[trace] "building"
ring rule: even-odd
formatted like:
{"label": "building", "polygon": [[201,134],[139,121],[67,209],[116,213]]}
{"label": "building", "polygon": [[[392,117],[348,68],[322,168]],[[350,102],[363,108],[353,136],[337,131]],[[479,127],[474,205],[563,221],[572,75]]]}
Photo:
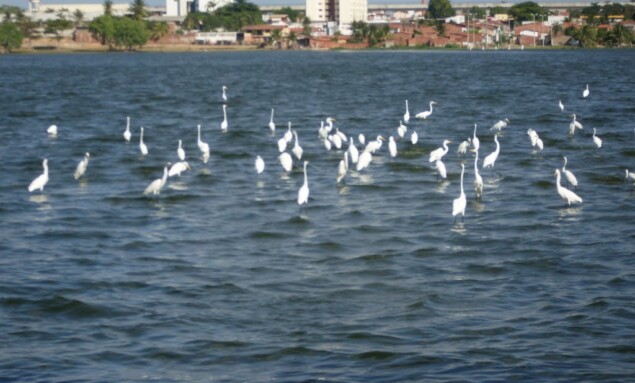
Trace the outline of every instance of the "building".
{"label": "building", "polygon": [[[29,0],[28,11],[28,15],[35,20],[44,20],[42,21],[57,19],[60,13],[66,14],[66,17],[70,18],[79,10],[82,14],[85,21],[90,21],[97,17],[101,16],[104,12],[104,8],[103,4],[75,4],[71,3],[57,4],[41,3],[40,0]],[[129,11],[130,3],[112,3],[112,13],[116,16],[122,16],[130,12]]]}
{"label": "building", "polygon": [[188,13],[193,12],[212,12],[217,9],[228,4],[232,3],[232,0],[166,0],[166,16],[187,16]]}
{"label": "building", "polygon": [[345,34],[350,32],[350,25],[356,21],[367,21],[368,13],[368,0],[306,0],[306,15],[314,24],[323,25],[328,29],[331,30],[330,24],[336,26],[337,31]]}

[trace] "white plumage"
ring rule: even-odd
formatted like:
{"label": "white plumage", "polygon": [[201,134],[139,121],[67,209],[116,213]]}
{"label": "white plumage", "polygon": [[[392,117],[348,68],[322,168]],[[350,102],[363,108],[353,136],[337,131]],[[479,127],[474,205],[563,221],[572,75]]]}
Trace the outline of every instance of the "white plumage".
{"label": "white plumage", "polygon": [[144,142],[143,139],[144,133],[144,129],[142,126],[140,129],[140,139],[139,146],[141,154],[145,156],[146,155],[148,154],[148,150],[147,146]]}
{"label": "white plumage", "polygon": [[293,160],[290,154],[286,152],[280,153],[279,160],[283,168],[286,172],[290,172],[292,169],[293,164]]}
{"label": "white plumage", "polygon": [[389,139],[388,147],[389,149],[389,153],[391,157],[396,157],[397,155],[397,146],[393,136],[390,136]]}
{"label": "white plumage", "polygon": [[500,131],[504,128],[508,126],[506,125],[510,122],[509,119],[505,118],[504,120],[500,120],[491,126],[490,130],[495,130]]}
{"label": "white plumage", "polygon": [[130,121],[130,117],[127,117],[126,129],[125,130],[123,134],[124,139],[128,142],[131,140]]}
{"label": "white plumage", "polygon": [[191,169],[189,165],[186,161],[179,161],[181,162],[177,162],[171,166],[168,172],[168,177],[179,176],[180,176],[182,172],[186,171]]}
{"label": "white plumage", "polygon": [[265,167],[265,163],[263,159],[258,155],[255,160],[255,167],[257,174],[261,174],[264,171]]}
{"label": "white plumage", "polygon": [[436,149],[430,152],[429,157],[429,162],[434,162],[438,160],[441,160],[447,153],[449,149],[447,145],[452,142],[451,141],[447,139],[442,142],[442,147]]}
{"label": "white plumage", "polygon": [[436,105],[436,102],[432,101],[429,104],[429,110],[418,113],[414,116],[416,117],[414,118],[425,119],[431,115],[433,111],[433,105]]}
{"label": "white plumage", "polygon": [[227,107],[224,103],[223,108],[223,116],[224,116],[223,120],[220,125],[220,129],[224,132],[226,132],[228,129],[227,113],[226,111]]}
{"label": "white plumage", "polygon": [[77,180],[78,179],[84,175],[88,165],[90,157],[90,153],[86,152],[84,158],[79,162],[77,166],[74,174],[74,178]]}
{"label": "white plumage", "polygon": [[297,201],[299,206],[306,205],[308,202],[309,195],[310,189],[309,191],[307,172],[307,167],[308,161],[304,161],[304,168],[303,166],[304,174],[304,182],[303,184],[298,191],[298,197]]}
{"label": "white plumage", "polygon": [[159,195],[161,190],[164,186],[167,180],[168,174],[168,166],[164,167],[163,177],[155,180],[150,183],[147,187],[144,192],[144,195],[147,195],[151,194],[155,195]]}
{"label": "white plumage", "polygon": [[200,152],[201,152],[204,164],[205,162],[206,164],[208,160],[210,155],[210,150],[209,145],[201,140],[201,127],[200,123],[197,127],[198,131],[198,135],[197,144]]}
{"label": "white plumage", "polygon": [[177,155],[180,160],[183,161],[185,160],[185,152],[183,148],[182,147],[182,140],[179,140],[178,142],[179,144],[177,150]]}
{"label": "white plumage", "polygon": [[498,141],[496,134],[494,137],[495,144],[496,142],[496,147],[495,151],[486,156],[483,162],[483,169],[490,167],[493,169],[498,156],[500,151],[500,145]]}
{"label": "white plumage", "polygon": [[48,160],[44,159],[42,164],[43,168],[43,173],[34,179],[30,184],[28,188],[29,193],[39,189],[41,191],[42,191],[49,180],[48,167]]}
{"label": "white plumage", "polygon": [[463,220],[466,206],[466,197],[464,192],[463,183],[464,174],[465,166],[461,163],[461,174],[460,189],[460,193],[459,197],[453,200],[453,205],[452,214],[455,218],[456,221],[456,215],[461,214]]}
{"label": "white plumage", "polygon": [[573,203],[581,203],[584,201],[579,196],[570,190],[562,186],[561,185],[561,179],[560,170],[556,168],[555,172],[556,178],[556,182],[557,190],[561,198],[567,201],[567,203],[569,206]]}
{"label": "white plumage", "polygon": [[597,129],[593,128],[593,141],[597,149],[601,148],[602,144],[602,140],[597,136],[596,135],[596,130]]}
{"label": "white plumage", "polygon": [[403,116],[403,119],[405,123],[408,123],[410,118],[409,106],[408,105],[408,100],[405,100],[405,104],[406,110]]}

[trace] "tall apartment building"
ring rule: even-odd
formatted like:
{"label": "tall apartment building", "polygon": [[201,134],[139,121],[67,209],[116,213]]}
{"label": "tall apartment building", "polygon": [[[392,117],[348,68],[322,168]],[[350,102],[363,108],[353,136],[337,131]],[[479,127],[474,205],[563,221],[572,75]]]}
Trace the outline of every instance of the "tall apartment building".
{"label": "tall apartment building", "polygon": [[368,0],[306,0],[306,15],[312,22],[321,23],[335,22],[341,28],[350,25],[354,21],[367,21],[368,5]]}

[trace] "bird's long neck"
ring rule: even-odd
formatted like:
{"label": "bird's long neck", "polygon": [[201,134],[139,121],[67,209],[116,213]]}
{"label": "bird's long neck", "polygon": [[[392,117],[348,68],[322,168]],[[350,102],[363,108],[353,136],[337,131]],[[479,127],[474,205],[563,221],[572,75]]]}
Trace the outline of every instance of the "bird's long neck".
{"label": "bird's long neck", "polygon": [[432,102],[429,104],[430,110],[431,113],[433,110],[433,104]]}
{"label": "bird's long neck", "polygon": [[497,154],[500,150],[500,145],[497,139],[497,136],[495,136],[496,150]]}
{"label": "bird's long neck", "polygon": [[198,126],[198,140],[200,144],[201,141],[201,128],[199,124]]}
{"label": "bird's long neck", "polygon": [[43,162],[44,174],[47,175],[48,175],[48,166],[47,161],[45,161]]}
{"label": "bird's long neck", "polygon": [[476,137],[477,124],[475,124],[473,136]]}
{"label": "bird's long neck", "polygon": [[556,174],[556,182],[557,190],[560,191],[562,187],[561,186],[561,176],[559,171],[557,171]]}
{"label": "bird's long neck", "polygon": [[465,168],[462,164],[461,181],[461,195],[465,194],[464,193],[463,183],[464,173]]}
{"label": "bird's long neck", "polygon": [[478,170],[477,166],[478,162],[478,149],[476,152],[474,164],[475,175],[478,174]]}
{"label": "bird's long neck", "polygon": [[226,121],[227,116],[226,113],[226,107],[224,104],[223,107],[224,118]]}
{"label": "bird's long neck", "polygon": [[140,140],[143,141],[144,129],[141,129],[140,136]]}
{"label": "bird's long neck", "polygon": [[272,109],[271,114],[271,116],[270,121],[273,122],[274,113],[274,109]]}
{"label": "bird's long neck", "polygon": [[163,176],[161,182],[162,186],[163,185],[166,183],[168,175],[168,166],[164,167],[164,171]]}
{"label": "bird's long neck", "polygon": [[127,123],[126,130],[129,131],[130,125],[130,119],[131,118],[127,117]]}
{"label": "bird's long neck", "polygon": [[307,170],[307,164],[305,161],[304,166],[304,184],[307,185],[308,185],[308,180],[307,173],[306,168]]}

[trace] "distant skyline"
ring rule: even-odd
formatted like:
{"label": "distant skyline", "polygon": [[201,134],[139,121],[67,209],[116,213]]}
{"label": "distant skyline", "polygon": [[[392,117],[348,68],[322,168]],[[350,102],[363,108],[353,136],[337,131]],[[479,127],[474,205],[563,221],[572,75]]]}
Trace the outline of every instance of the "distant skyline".
{"label": "distant skyline", "polygon": [[[246,0],[260,6],[264,6],[279,5],[283,6],[290,5],[304,5],[306,0]],[[41,7],[47,4],[68,4],[70,5],[80,3],[84,4],[89,3],[95,3],[99,4],[105,2],[102,0],[40,0]],[[477,3],[500,4],[504,3],[508,4],[518,3],[530,0],[514,0],[506,1],[500,0],[496,1],[476,0],[462,0],[452,1],[451,3],[463,4],[466,3]],[[369,0],[368,4],[420,4],[421,0]],[[28,0],[0,0],[0,5],[8,5],[21,7],[23,9],[28,9]],[[600,2],[596,0],[564,0],[560,1],[556,0],[531,0],[540,3],[561,2],[572,3],[585,3]],[[150,6],[165,6],[165,0],[146,0],[146,4]],[[111,0],[115,3],[131,3],[132,1]],[[621,3],[625,1],[615,1]],[[426,4],[430,1],[426,0]]]}

